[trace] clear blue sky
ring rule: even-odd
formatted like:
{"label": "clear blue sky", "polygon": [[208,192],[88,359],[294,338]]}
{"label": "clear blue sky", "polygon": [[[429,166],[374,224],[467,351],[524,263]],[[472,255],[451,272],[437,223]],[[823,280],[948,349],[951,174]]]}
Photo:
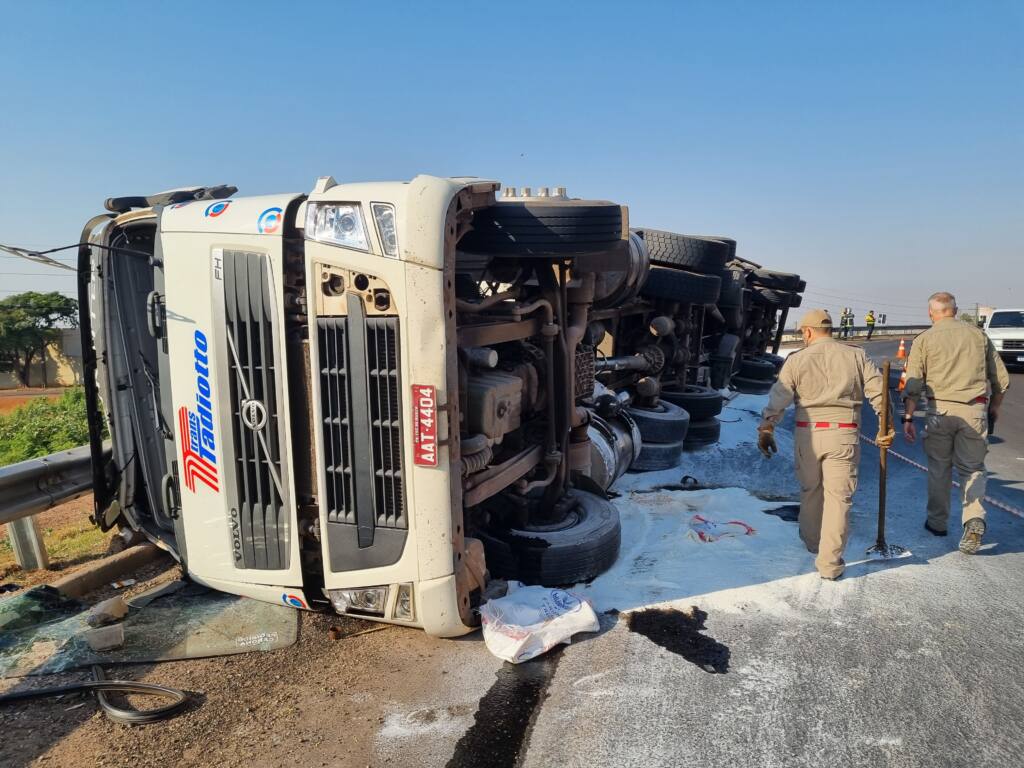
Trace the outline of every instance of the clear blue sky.
{"label": "clear blue sky", "polygon": [[[332,174],[340,180],[405,179],[419,173],[491,177],[511,186],[567,185],[570,194],[626,202],[634,225],[736,237],[743,256],[808,278],[807,305],[874,307],[894,321],[925,319],[920,307],[934,289],[953,290],[964,304],[1024,305],[1024,4],[1010,2],[839,3],[325,3],[297,2],[49,3],[6,3],[0,38],[0,194],[0,242],[39,247],[70,243],[107,196],[149,193],[179,185],[233,183],[245,194],[309,190],[317,175]],[[0,291],[73,287],[73,280],[9,258],[0,258]]]}

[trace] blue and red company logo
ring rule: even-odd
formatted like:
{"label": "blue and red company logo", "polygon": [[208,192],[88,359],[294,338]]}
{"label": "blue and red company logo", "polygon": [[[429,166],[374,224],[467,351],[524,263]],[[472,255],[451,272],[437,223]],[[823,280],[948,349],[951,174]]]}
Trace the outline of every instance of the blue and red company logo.
{"label": "blue and red company logo", "polygon": [[204,217],[217,217],[224,213],[228,208],[231,202],[232,201],[220,201],[208,205],[204,211]]}
{"label": "blue and red company logo", "polygon": [[291,607],[303,609],[307,607],[303,599],[293,594],[287,593],[283,593],[281,597],[283,603]]}
{"label": "blue and red company logo", "polygon": [[258,232],[261,234],[271,234],[276,232],[280,227],[283,214],[281,207],[272,207],[265,210],[259,215],[257,223]]}
{"label": "blue and red company logo", "polygon": [[210,375],[208,341],[204,333],[197,329],[194,335],[194,369],[196,376],[196,406],[194,411],[183,405],[179,410],[179,429],[182,447],[182,460],[185,486],[194,493],[197,480],[217,492],[219,487],[215,440],[213,430],[213,408]]}

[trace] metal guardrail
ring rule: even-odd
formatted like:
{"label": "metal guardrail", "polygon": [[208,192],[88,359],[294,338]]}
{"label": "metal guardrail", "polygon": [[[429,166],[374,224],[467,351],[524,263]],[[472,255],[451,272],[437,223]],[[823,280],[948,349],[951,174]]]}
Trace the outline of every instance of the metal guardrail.
{"label": "metal guardrail", "polygon": [[77,448],[6,466],[0,468],[0,523],[7,523],[32,515],[89,492],[92,486],[90,446],[82,446]]}
{"label": "metal guardrail", "polygon": [[[921,325],[889,326],[876,326],[872,336],[872,340],[882,337],[903,336],[914,336],[932,326],[925,324]],[[849,339],[860,339],[866,337],[867,331],[867,326],[854,326],[851,331]],[[784,332],[781,338],[782,343],[799,341],[801,337],[797,330]],[[839,339],[839,328],[834,328],[834,337]]]}
{"label": "metal guardrail", "polygon": [[[0,468],[0,524],[7,524],[10,538],[17,562],[25,569],[44,568],[48,566],[48,557],[34,515],[59,504],[88,493],[92,486],[91,452],[89,445],[76,448]],[[104,449],[109,454],[110,444],[106,443]]]}

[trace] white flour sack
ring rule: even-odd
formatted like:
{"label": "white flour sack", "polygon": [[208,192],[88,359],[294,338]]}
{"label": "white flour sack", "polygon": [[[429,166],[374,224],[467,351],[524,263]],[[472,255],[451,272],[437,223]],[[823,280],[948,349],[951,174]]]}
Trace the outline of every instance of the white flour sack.
{"label": "white flour sack", "polygon": [[524,586],[518,582],[510,581],[508,595],[487,602],[481,608],[482,627],[485,644],[494,655],[512,663],[519,663],[533,658],[562,643],[569,643],[573,635],[579,632],[595,632],[600,628],[597,615],[588,601],[568,591],[537,586]]}

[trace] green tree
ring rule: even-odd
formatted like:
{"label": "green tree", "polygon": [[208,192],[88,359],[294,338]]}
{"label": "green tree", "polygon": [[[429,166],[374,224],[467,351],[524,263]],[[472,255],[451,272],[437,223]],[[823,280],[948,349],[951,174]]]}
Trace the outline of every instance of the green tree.
{"label": "green tree", "polygon": [[57,292],[24,292],[0,300],[0,369],[14,372],[24,386],[29,386],[31,365],[37,357],[45,362],[45,347],[59,338],[61,329],[78,325],[78,301]]}

